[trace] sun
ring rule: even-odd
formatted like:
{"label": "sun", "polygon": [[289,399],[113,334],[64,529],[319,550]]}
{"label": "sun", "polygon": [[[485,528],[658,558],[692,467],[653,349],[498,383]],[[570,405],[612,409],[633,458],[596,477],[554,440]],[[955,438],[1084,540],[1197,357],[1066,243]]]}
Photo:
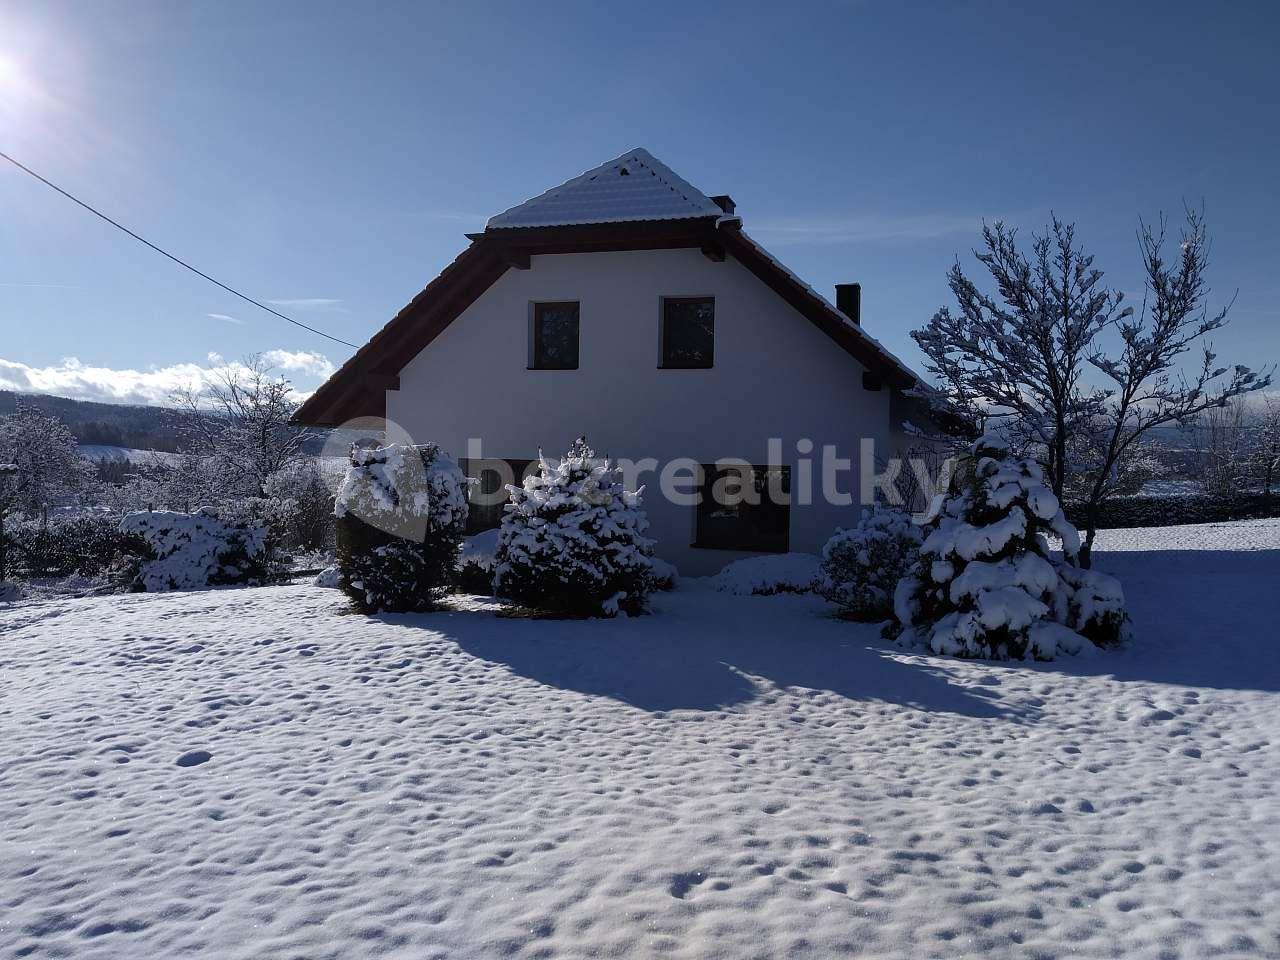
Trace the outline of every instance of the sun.
{"label": "sun", "polygon": [[23,68],[16,61],[0,51],[0,96],[18,95],[26,85]]}
{"label": "sun", "polygon": [[23,122],[31,116],[37,102],[36,88],[30,76],[19,61],[0,51],[0,132],[11,133],[27,125]]}

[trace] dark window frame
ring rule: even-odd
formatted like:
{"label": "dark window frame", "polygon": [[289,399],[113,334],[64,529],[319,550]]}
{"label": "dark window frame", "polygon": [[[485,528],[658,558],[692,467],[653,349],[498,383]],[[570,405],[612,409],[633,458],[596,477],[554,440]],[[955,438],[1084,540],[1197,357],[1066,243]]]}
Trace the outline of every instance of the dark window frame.
{"label": "dark window frame", "polygon": [[[726,473],[743,471],[749,465],[739,462],[700,465],[699,502],[695,508],[693,546],[697,548],[769,553],[787,553],[790,548],[791,491],[791,466],[750,465],[760,496],[759,504],[743,503],[738,508],[740,517],[755,512],[755,519],[747,522],[738,531],[727,527],[723,518],[717,519],[715,514],[726,509],[724,505],[716,503],[712,493],[715,483]],[[771,500],[770,473],[781,473],[782,502]]]}
{"label": "dark window frame", "polygon": [[[714,367],[715,344],[715,297],[711,295],[697,295],[693,296],[665,296],[661,297],[660,316],[659,359],[659,369],[710,369]],[[711,338],[705,361],[683,362],[669,356],[669,325],[672,319],[668,309],[673,306],[691,303],[709,303],[711,307]]]}
{"label": "dark window frame", "polygon": [[[530,340],[528,370],[555,370],[562,371],[579,369],[581,356],[581,301],[557,300],[559,301],[535,301],[530,304]],[[545,361],[543,351],[543,333],[542,329],[544,314],[551,309],[561,310],[572,306],[574,314],[574,353],[572,365],[564,364],[550,364]]]}

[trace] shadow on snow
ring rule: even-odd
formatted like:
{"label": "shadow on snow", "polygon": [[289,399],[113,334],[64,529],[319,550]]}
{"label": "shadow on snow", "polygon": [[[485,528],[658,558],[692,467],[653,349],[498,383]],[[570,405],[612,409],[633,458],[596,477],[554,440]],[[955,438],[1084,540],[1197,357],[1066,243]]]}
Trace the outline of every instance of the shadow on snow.
{"label": "shadow on snow", "polygon": [[648,711],[715,710],[749,702],[766,691],[759,680],[778,686],[825,690],[853,700],[875,700],[976,717],[1010,717],[1014,712],[983,688],[957,685],[923,658],[897,658],[898,652],[879,641],[876,627],[833,620],[825,603],[811,598],[781,597],[735,598],[694,586],[654,597],[655,615],[625,620],[530,620],[464,612],[388,618],[389,622],[440,631],[477,658],[505,665],[517,674],[557,688],[611,698]]}
{"label": "shadow on snow", "polygon": [[1120,578],[1133,622],[1134,640],[1124,649],[1079,659],[1067,658],[1037,666],[1041,670],[1066,673],[1110,675],[1121,681],[1140,681],[1232,690],[1280,691],[1280,660],[1273,652],[1280,635],[1280,551],[1185,551],[1112,552],[1097,554],[1096,568]]}
{"label": "shadow on snow", "polygon": [[[820,600],[794,597],[731,598],[697,585],[654,597],[655,615],[619,621],[523,620],[469,612],[386,619],[443,632],[476,657],[505,665],[517,674],[551,686],[614,699],[648,711],[715,710],[748,702],[765,692],[761,683],[829,691],[852,700],[873,700],[981,718],[1035,720],[1037,703],[1008,703],[965,670],[965,682],[958,682],[957,660],[906,654],[879,640],[874,627],[833,620]],[[1127,649],[1044,663],[988,663],[990,669],[1107,676],[1117,679],[1225,689],[1280,690],[1280,659],[1272,656],[1280,610],[1280,551],[1152,551],[1099,554],[1098,568],[1121,577],[1134,621],[1135,639]]]}

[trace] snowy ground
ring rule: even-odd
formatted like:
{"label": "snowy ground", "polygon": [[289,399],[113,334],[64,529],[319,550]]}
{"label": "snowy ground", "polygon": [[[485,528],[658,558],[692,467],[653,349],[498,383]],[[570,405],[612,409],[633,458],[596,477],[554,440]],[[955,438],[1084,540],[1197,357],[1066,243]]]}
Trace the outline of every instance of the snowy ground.
{"label": "snowy ground", "polygon": [[0,957],[221,958],[768,957],[1274,957],[1280,954],[1280,661],[1275,655],[1280,520],[1103,535],[1101,566],[1124,577],[1140,638],[1127,651],[1043,665],[960,662],[901,653],[807,597],[739,598],[694,585],[658,599],[658,615],[625,622],[560,622],[498,618],[485,610],[371,619],[345,614],[337,592],[302,586],[180,595],[70,599],[0,610]]}

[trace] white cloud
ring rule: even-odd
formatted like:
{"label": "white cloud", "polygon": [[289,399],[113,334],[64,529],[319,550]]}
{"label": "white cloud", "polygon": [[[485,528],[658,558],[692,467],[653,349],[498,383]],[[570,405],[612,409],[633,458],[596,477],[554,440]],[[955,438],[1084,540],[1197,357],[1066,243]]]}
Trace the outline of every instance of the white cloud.
{"label": "white cloud", "polygon": [[[0,358],[0,389],[23,393],[36,393],[109,403],[171,406],[174,392],[183,389],[198,389],[216,375],[240,368],[240,363],[228,362],[217,353],[209,353],[204,364],[191,362],[139,370],[87,365],[74,357],[46,367],[35,367],[16,361]],[[318,353],[277,349],[264,352],[264,358],[280,371],[318,380],[328,376],[336,368],[328,358]],[[310,393],[299,390],[298,399],[304,399]]]}
{"label": "white cloud", "polygon": [[298,372],[321,379],[329,377],[336,369],[333,363],[325,356],[316,352],[300,351],[293,352],[281,349],[277,349],[264,352],[264,359],[273,366],[285,371]]}
{"label": "white cloud", "polygon": [[302,311],[321,312],[347,312],[341,299],[312,297],[314,298],[271,299],[266,302],[274,306]]}
{"label": "white cloud", "polygon": [[241,326],[245,325],[245,321],[229,315],[218,313],[207,313],[206,316],[210,318],[227,322],[232,324]]}

